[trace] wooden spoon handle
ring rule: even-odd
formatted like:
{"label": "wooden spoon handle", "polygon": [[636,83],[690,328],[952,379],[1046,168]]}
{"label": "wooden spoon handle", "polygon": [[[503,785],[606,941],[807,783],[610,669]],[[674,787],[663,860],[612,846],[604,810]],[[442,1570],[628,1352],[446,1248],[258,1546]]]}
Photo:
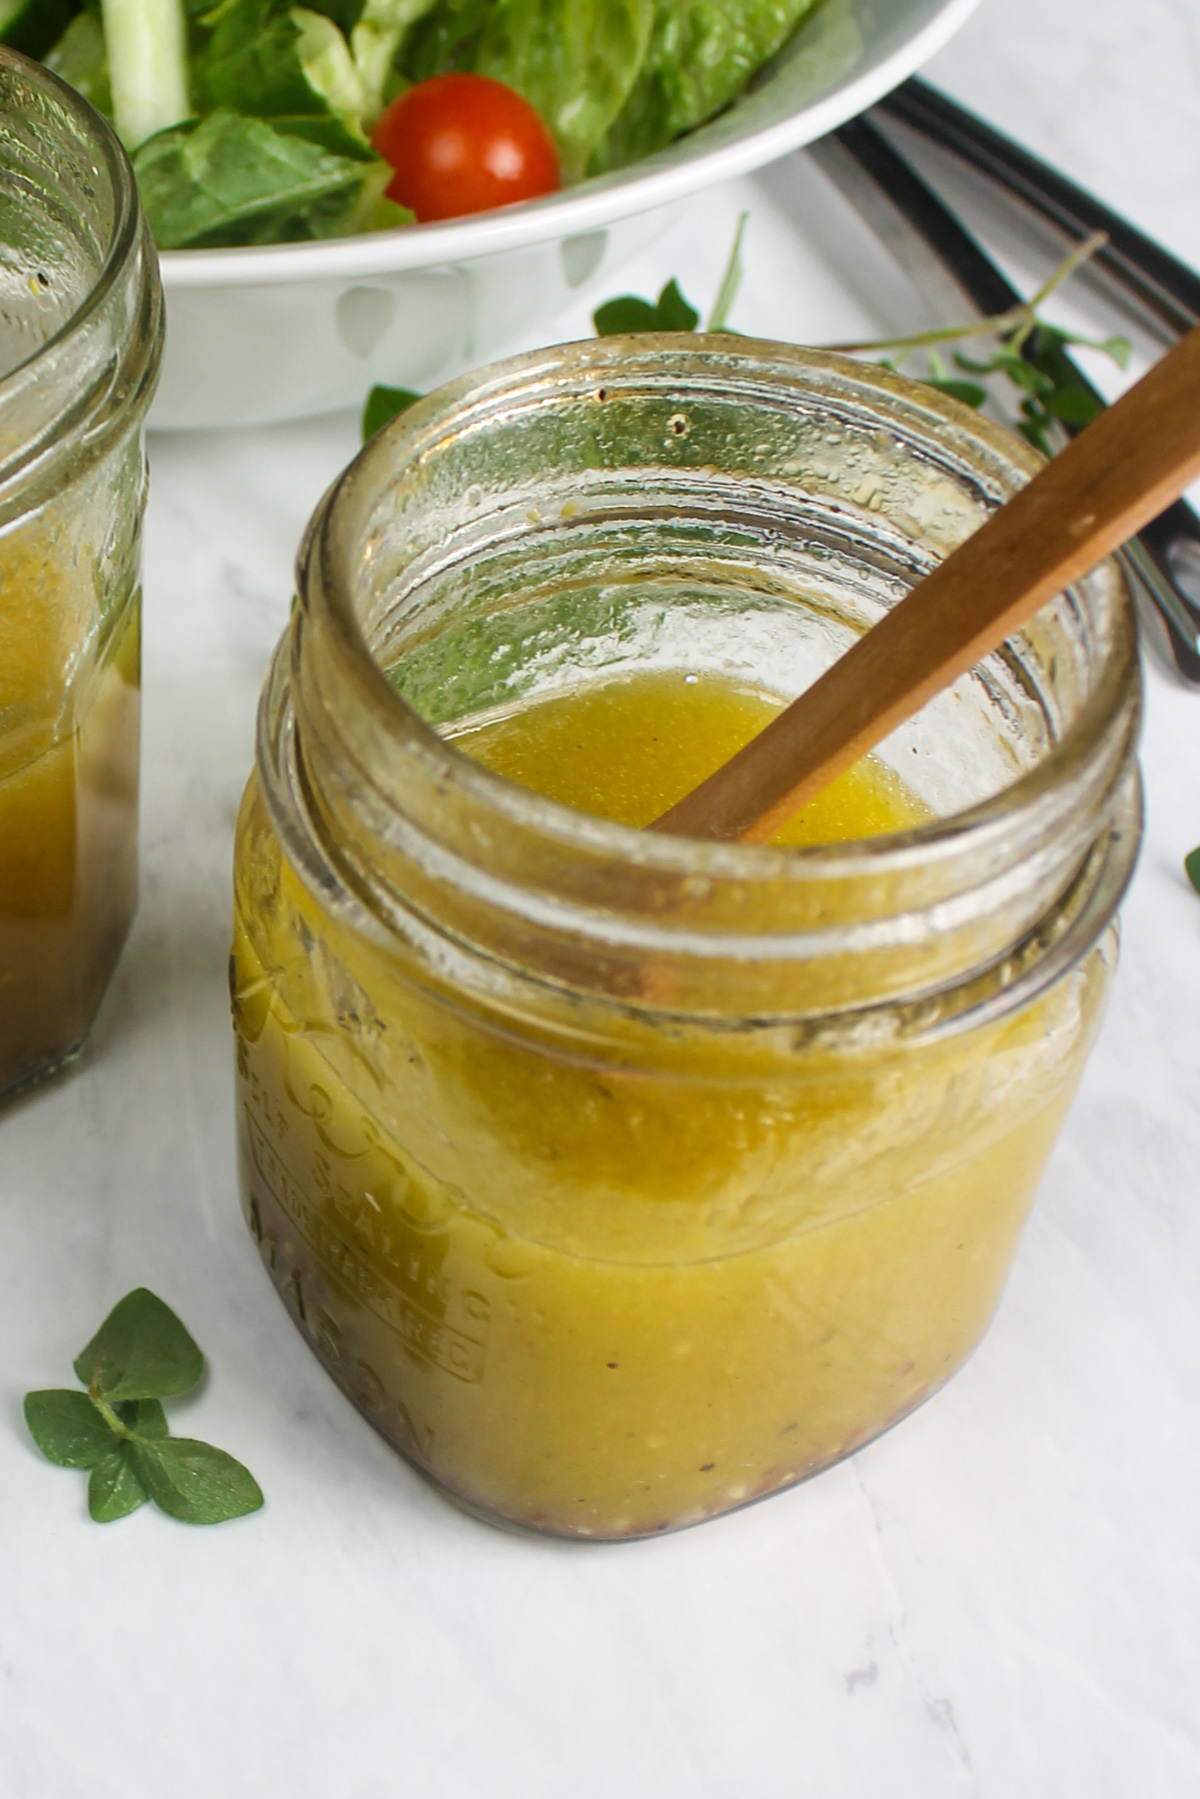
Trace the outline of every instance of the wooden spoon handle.
{"label": "wooden spoon handle", "polygon": [[751,742],[650,828],[672,834],[715,840],[765,842],[813,795],[1029,620],[1037,610],[1155,517],[1200,474],[1200,325],[916,587]]}

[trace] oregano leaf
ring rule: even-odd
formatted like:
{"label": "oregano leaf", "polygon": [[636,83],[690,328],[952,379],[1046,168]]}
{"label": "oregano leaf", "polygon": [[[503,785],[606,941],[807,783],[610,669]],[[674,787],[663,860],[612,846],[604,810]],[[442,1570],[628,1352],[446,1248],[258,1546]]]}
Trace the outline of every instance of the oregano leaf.
{"label": "oregano leaf", "polygon": [[988,390],[980,383],[948,376],[944,378],[934,377],[926,377],[925,384],[931,386],[953,398],[975,409],[981,408],[988,399]]}
{"label": "oregano leaf", "polygon": [[640,297],[627,295],[615,298],[601,305],[593,315],[593,324],[597,335],[602,337],[655,331],[660,329],[658,306]]}
{"label": "oregano leaf", "polygon": [[1048,397],[1047,406],[1051,414],[1064,423],[1081,427],[1091,422],[1104,410],[1103,402],[1081,385],[1077,383],[1060,388]]}
{"label": "oregano leaf", "polygon": [[76,1389],[30,1391],[24,1398],[24,1414],[33,1439],[45,1457],[63,1468],[92,1469],[112,1452],[119,1442],[114,1432],[86,1394]]}
{"label": "oregano leaf", "polygon": [[998,363],[994,357],[984,361],[969,357],[966,353],[957,350],[954,355],[954,360],[956,367],[965,372],[985,376],[1002,371],[1003,365]]}
{"label": "oregano leaf", "polygon": [[73,1364],[78,1378],[109,1401],[155,1398],[185,1392],[195,1386],[203,1374],[203,1355],[183,1324],[165,1303],[147,1289],[141,1287],[124,1296]]}
{"label": "oregano leaf", "polygon": [[78,1377],[88,1383],[88,1392],[63,1389],[33,1391],[25,1397],[25,1415],[34,1440],[47,1458],[59,1465],[89,1470],[89,1510],[93,1520],[106,1523],[129,1514],[151,1498],[169,1515],[190,1523],[210,1524],[250,1513],[263,1505],[263,1494],[248,1469],[224,1452],[198,1440],[171,1438],[160,1396],[186,1391],[198,1381],[205,1365],[200,1350],[178,1317],[150,1291],[139,1287],[120,1301],[74,1364]]}
{"label": "oregano leaf", "polygon": [[138,1475],[133,1444],[127,1441],[119,1443],[92,1469],[88,1489],[89,1514],[95,1522],[111,1522],[128,1515],[146,1502],[149,1496]]}
{"label": "oregano leaf", "polygon": [[664,287],[658,299],[657,308],[658,321],[656,329],[669,332],[694,332],[699,322],[700,314],[684,297],[676,281],[673,277]]}
{"label": "oregano leaf", "polygon": [[423,396],[412,390],[375,384],[370,390],[364,408],[361,426],[363,443],[368,441],[395,418],[405,412]]}
{"label": "oregano leaf", "polygon": [[1053,454],[1053,447],[1047,433],[1047,420],[1027,417],[1017,424],[1018,432],[1037,450],[1049,460]]}
{"label": "oregano leaf", "polygon": [[205,1443],[189,1439],[169,1437],[152,1445],[141,1441],[134,1446],[135,1465],[141,1481],[159,1508],[180,1521],[197,1524],[213,1524],[251,1513],[263,1506],[263,1494],[248,1469],[224,1452]]}
{"label": "oregano leaf", "polygon": [[1128,370],[1132,351],[1131,341],[1126,336],[1116,335],[1101,341],[1093,346],[1105,354],[1123,370]]}
{"label": "oregano leaf", "polygon": [[1200,846],[1187,855],[1184,860],[1184,866],[1190,882],[1195,890],[1200,894]]}

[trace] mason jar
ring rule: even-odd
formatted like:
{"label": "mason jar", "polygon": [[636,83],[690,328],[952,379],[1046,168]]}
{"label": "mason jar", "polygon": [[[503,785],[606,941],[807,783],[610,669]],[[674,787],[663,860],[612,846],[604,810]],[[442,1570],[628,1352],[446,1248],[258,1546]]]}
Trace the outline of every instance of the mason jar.
{"label": "mason jar", "polygon": [[1129,598],[1112,564],[1097,569],[881,746],[880,757],[923,805],[922,822],[891,834],[787,849],[685,841],[586,814],[500,778],[462,750],[469,724],[654,668],[696,682],[717,676],[789,701],[1036,470],[1037,458],[1015,439],[931,389],[843,358],[738,338],[644,337],[554,348],[501,365],[425,399],[369,445],[319,506],[299,558],[299,603],[269,674],[237,837],[233,995],[241,1188],[248,1225],[279,1293],[329,1373],[403,1456],[478,1514],[563,1538],[634,1538],[694,1523],[792,1485],[875,1437],[940,1387],[976,1346],[998,1303],[1027,1213],[1097,1029],[1116,959],[1114,913],[1137,855],[1139,672]]}
{"label": "mason jar", "polygon": [[163,317],[157,267],[128,159],[110,127],[84,100],[44,67],[0,47],[0,1095],[63,1063],[80,1049],[114,968],[136,906],[140,655],[140,537],[146,485],[143,424],[161,358]]}

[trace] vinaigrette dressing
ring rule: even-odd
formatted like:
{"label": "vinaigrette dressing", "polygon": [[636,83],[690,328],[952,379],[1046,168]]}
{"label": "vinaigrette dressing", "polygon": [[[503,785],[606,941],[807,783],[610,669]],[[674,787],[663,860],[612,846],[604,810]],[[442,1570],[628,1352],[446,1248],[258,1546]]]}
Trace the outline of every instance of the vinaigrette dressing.
{"label": "vinaigrette dressing", "polygon": [[[1087,1050],[1107,971],[1097,958],[1031,1008],[994,1026],[921,1049],[886,1042],[852,1055],[815,1046],[748,1054],[739,1038],[678,1024],[656,1060],[633,1040],[603,1061],[562,1036],[492,1020],[326,915],[283,857],[252,779],[240,819],[233,980],[242,1190],[250,1225],[274,1280],[330,1372],[392,1442],[450,1492],[483,1514],[558,1535],[620,1539],[693,1523],[796,1482],[869,1440],[939,1387],[979,1340],[995,1308],[1031,1198]],[[710,675],[648,674],[579,690],[456,728],[457,745],[492,770],[562,802],[640,826],[654,818],[768,722],[781,702]],[[870,759],[843,777],[785,829],[782,842],[813,843],[907,829],[930,815],[885,763]]]}
{"label": "vinaigrette dressing", "polygon": [[[646,827],[727,761],[778,714],[784,702],[715,675],[645,672],[617,681],[603,682],[454,731],[455,744],[494,772],[560,803],[629,825]],[[780,846],[842,841],[897,832],[926,821],[931,814],[885,762],[872,755],[837,779],[774,836]]]}
{"label": "vinaigrette dressing", "polygon": [[129,159],[109,125],[81,96],[37,63],[0,55],[0,607],[0,1097],[53,1070],[81,1048],[115,966],[136,906],[142,520],[146,497],[144,421],[157,379],[163,344],[162,286]]}
{"label": "vinaigrette dressing", "polygon": [[0,1094],[60,1062],[80,1046],[120,952],[136,904],[138,768],[140,717],[140,609],[136,593],[116,613],[105,650],[93,666],[84,648],[86,628],[63,599],[61,571],[38,566],[39,579],[29,579],[29,558],[0,550]]}

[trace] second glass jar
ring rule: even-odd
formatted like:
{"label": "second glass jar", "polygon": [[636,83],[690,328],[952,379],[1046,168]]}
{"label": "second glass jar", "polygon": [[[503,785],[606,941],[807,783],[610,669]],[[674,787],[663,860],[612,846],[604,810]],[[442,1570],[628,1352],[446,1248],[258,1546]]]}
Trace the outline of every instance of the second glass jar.
{"label": "second glass jar", "polygon": [[163,308],[157,268],[127,155],[104,120],[52,73],[0,47],[0,465],[0,1096],[61,1064],[80,1048],[115,966],[136,906],[138,766],[140,733],[140,550],[146,483],[143,424],[162,358]]}

